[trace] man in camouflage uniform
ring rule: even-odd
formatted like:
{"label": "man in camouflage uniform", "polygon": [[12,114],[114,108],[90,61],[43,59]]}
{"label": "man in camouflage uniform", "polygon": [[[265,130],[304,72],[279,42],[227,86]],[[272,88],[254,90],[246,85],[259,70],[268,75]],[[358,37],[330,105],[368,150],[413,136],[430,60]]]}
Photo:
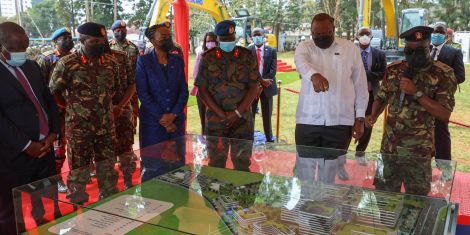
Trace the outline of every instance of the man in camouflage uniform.
{"label": "man in camouflage uniform", "polygon": [[[123,51],[127,53],[128,57],[129,68],[128,75],[129,79],[135,80],[135,71],[137,58],[139,55],[139,50],[137,46],[131,41],[126,39],[127,33],[127,27],[126,23],[122,20],[118,20],[113,23],[111,29],[114,34],[114,38],[111,40],[110,45],[111,49],[116,50]],[[135,92],[131,100],[131,105],[133,109],[134,134],[136,129],[138,114],[138,98]]]}
{"label": "man in camouflage uniform", "polygon": [[112,100],[115,92],[120,89],[119,64],[112,56],[104,53],[107,42],[104,37],[106,33],[105,26],[89,22],[82,25],[77,29],[80,34],[81,49],[59,60],[53,72],[50,83],[50,88],[58,103],[66,108],[65,129],[67,141],[67,154],[71,171],[68,177],[69,200],[74,203],[82,203],[88,201],[88,194],[84,191],[89,178],[91,161],[95,161],[100,197],[106,197],[116,192],[117,173],[114,167],[116,160],[114,152],[114,141],[115,129]]}
{"label": "man in camouflage uniform", "polygon": [[132,72],[131,63],[128,62],[129,58],[127,52],[110,49],[109,44],[107,44],[106,52],[114,58],[116,59],[119,64],[120,88],[114,92],[116,92],[113,98],[114,112],[116,132],[115,153],[119,160],[119,165],[124,177],[124,184],[126,189],[132,187],[132,174],[136,168],[136,164],[133,160],[134,155],[133,150],[135,127],[132,107],[130,101],[136,90],[134,77],[129,76]]}
{"label": "man in camouflage uniform", "polygon": [[[255,58],[248,49],[236,46],[235,33],[235,22],[226,20],[221,22],[216,26],[215,31],[220,43],[220,47],[216,47],[204,53],[200,65],[200,69],[195,83],[199,88],[201,98],[208,107],[206,114],[206,128],[205,133],[209,136],[207,140],[210,160],[208,165],[218,167],[225,167],[229,145],[231,146],[231,159],[234,164],[235,169],[240,170],[248,171],[249,167],[252,150],[252,143],[254,131],[253,114],[250,107],[257,93],[260,80],[260,76]],[[233,138],[239,140],[230,140],[222,139],[217,137]]]}
{"label": "man in camouflage uniform", "polygon": [[454,37],[453,34],[454,36],[454,30],[450,28],[447,28],[447,41],[446,43],[453,47],[453,48],[461,50],[462,48],[461,44],[453,41]]}
{"label": "man in camouflage uniform", "polygon": [[399,192],[403,181],[407,193],[422,195],[427,195],[430,189],[431,175],[431,160],[434,154],[434,123],[436,119],[447,122],[455,105],[454,94],[456,90],[457,83],[452,69],[443,63],[431,60],[429,51],[430,39],[433,28],[422,26],[417,26],[401,34],[399,38],[404,38],[406,43],[405,50],[406,61],[397,61],[387,66],[386,75],[372,107],[372,114],[367,117],[367,124],[372,125],[388,104],[388,113],[381,147],[383,167],[383,171],[378,170],[375,181],[375,185],[378,189]]}
{"label": "man in camouflage uniform", "polygon": [[[45,84],[48,85],[54,68],[58,61],[65,56],[70,54],[72,49],[74,45],[70,29],[66,27],[57,30],[52,34],[51,38],[55,45],[56,45],[56,49],[45,52],[37,58],[37,62],[40,67],[42,72],[45,79]],[[66,142],[64,130],[65,120],[65,110],[59,107],[59,111],[61,128],[61,132],[55,148],[55,153],[56,171],[60,174],[64,162],[66,158],[66,149],[65,151]],[[67,188],[63,181],[61,177],[58,183],[58,191],[61,193],[67,193]]]}

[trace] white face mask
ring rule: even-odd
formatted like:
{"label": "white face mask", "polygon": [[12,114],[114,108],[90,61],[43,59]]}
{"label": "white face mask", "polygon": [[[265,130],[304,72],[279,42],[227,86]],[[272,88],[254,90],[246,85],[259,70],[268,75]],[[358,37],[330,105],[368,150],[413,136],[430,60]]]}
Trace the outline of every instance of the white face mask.
{"label": "white face mask", "polygon": [[367,36],[368,35],[364,35],[358,38],[359,39],[359,43],[362,45],[369,45],[371,40],[371,37]]}

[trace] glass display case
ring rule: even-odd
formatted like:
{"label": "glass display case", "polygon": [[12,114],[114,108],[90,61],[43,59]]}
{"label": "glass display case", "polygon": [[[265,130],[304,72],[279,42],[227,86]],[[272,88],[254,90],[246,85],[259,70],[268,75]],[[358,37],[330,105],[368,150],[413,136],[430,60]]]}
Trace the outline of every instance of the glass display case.
{"label": "glass display case", "polygon": [[[15,188],[13,192],[18,230],[23,234],[255,234],[362,234],[417,234],[428,235],[454,234],[459,205],[449,202],[456,166],[455,162],[404,156],[357,152],[281,144],[254,145],[251,141],[192,135],[182,137],[138,150],[130,171],[118,162],[112,170],[100,172],[102,162],[96,162],[88,167],[75,170]],[[57,193],[57,182],[61,177],[69,188],[69,193]],[[77,178],[86,176],[86,183],[77,183]],[[132,177],[132,185],[125,181],[126,175]]]}

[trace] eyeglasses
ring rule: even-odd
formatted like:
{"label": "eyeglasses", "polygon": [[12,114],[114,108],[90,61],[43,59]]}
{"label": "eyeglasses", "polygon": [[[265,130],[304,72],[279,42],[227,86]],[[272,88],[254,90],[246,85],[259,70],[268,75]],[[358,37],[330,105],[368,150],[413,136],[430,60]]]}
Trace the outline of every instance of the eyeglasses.
{"label": "eyeglasses", "polygon": [[426,53],[427,48],[425,47],[420,47],[412,49],[412,48],[405,47],[404,50],[404,54],[407,55],[422,54]]}

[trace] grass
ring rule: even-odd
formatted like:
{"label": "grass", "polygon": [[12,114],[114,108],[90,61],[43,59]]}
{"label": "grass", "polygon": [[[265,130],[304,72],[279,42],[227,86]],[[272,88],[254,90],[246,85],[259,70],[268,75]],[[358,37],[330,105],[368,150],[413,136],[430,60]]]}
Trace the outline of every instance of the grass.
{"label": "grass", "polygon": [[[281,97],[280,126],[280,140],[290,144],[295,144],[295,116],[298,99],[298,95],[282,89]],[[452,154],[453,158],[457,163],[457,169],[460,171],[470,172],[470,129],[450,124],[449,126],[452,138]],[[456,102],[456,106],[450,120],[461,122],[466,124],[470,124],[470,91],[470,82],[467,81],[460,85],[460,93],[458,90],[455,96]],[[191,96],[188,107],[188,133],[200,134],[201,130],[200,121],[197,108],[194,97]],[[379,152],[383,131],[383,116],[380,116],[374,129],[367,152]],[[300,90],[300,82],[298,73],[293,72],[289,73],[278,73],[277,78],[283,82],[282,88],[289,88],[295,90]],[[283,53],[278,55],[278,59],[281,59],[289,64],[294,65],[293,52]],[[275,97],[274,103],[272,120],[273,126],[273,133],[276,133],[277,97]],[[255,122],[255,130],[263,130],[261,121]],[[189,68],[193,68],[194,64],[194,57],[190,57]],[[465,65],[467,77],[470,73],[470,65]],[[190,90],[192,87],[192,70],[189,73],[190,83]],[[350,151],[356,149],[353,142],[350,147]],[[259,117],[257,120],[261,120]]]}

